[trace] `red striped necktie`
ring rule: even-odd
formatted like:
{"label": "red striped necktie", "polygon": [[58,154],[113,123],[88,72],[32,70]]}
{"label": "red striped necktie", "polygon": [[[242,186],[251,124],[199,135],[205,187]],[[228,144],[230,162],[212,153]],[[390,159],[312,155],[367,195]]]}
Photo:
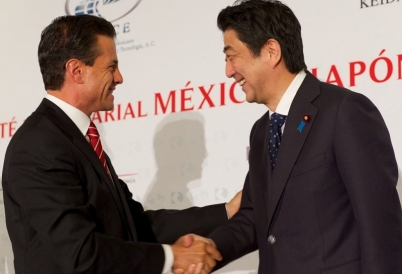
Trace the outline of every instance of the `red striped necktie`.
{"label": "red striped necktie", "polygon": [[98,157],[102,164],[107,173],[108,172],[108,168],[106,162],[105,155],[102,146],[99,133],[94,123],[91,120],[87,133],[87,137],[88,135],[91,144]]}

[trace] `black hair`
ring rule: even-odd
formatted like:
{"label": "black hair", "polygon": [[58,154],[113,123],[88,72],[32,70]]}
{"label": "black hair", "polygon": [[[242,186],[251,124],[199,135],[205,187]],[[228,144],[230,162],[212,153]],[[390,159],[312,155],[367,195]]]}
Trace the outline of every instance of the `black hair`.
{"label": "black hair", "polygon": [[58,90],[62,88],[66,70],[65,66],[68,60],[75,58],[83,62],[88,66],[92,66],[95,60],[101,53],[98,44],[98,35],[103,35],[108,37],[115,38],[116,34],[115,30],[112,24],[103,18],[89,15],[82,15],[78,16],[62,16],[53,20],[51,24],[44,29],[41,35],[41,40],[38,49],[38,58],[44,84],[46,90]]}
{"label": "black hair", "polygon": [[218,27],[223,32],[229,29],[235,30],[239,39],[249,48],[254,57],[260,56],[263,47],[269,39],[276,39],[280,45],[285,65],[289,72],[296,73],[307,69],[304,59],[302,38],[301,37],[301,27],[298,20],[290,8],[280,1],[260,0],[237,0],[232,6],[228,6],[219,13],[217,20]]}

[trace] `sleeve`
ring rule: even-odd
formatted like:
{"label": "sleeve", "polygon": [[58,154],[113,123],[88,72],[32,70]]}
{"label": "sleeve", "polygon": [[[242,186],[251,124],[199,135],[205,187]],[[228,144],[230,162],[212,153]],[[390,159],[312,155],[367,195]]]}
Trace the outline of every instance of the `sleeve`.
{"label": "sleeve", "polygon": [[356,219],[360,237],[362,273],[390,273],[402,273],[402,219],[401,206],[396,187],[398,176],[398,171],[395,157],[389,133],[382,117],[377,108],[363,95],[355,93],[350,93],[340,104],[335,125],[336,129],[334,145],[336,159],[340,173],[345,184]]}
{"label": "sleeve", "polygon": [[139,202],[132,200],[132,195],[127,186],[123,181],[119,180],[126,197],[135,225],[137,232],[137,236],[139,241],[167,244],[172,244],[180,237],[188,233],[192,233],[205,236],[218,226],[227,222],[227,215],[226,208],[224,203],[200,207],[192,207],[180,210],[165,209],[144,211],[142,206]]}
{"label": "sleeve", "polygon": [[85,184],[79,176],[80,167],[67,141],[63,140],[64,136],[57,136],[46,130],[35,130],[20,134],[9,149],[3,175],[3,186],[7,192],[8,212],[7,220],[9,228],[16,228],[11,232],[24,246],[19,247],[19,252],[25,252],[36,242],[35,246],[38,250],[45,251],[58,266],[63,273],[149,273],[150,270],[161,273],[164,262],[164,251],[160,244],[137,243],[129,242],[97,232],[96,209],[88,202]]}
{"label": "sleeve", "polygon": [[[251,187],[249,178],[249,174],[247,174],[243,188],[243,192],[240,209],[226,224],[221,226],[208,235],[216,244],[223,257],[222,261],[217,263],[215,270],[249,253],[258,249],[257,236],[255,228],[255,224],[254,207],[251,192]],[[252,140],[257,126],[260,120],[258,120],[253,127],[250,134],[250,144],[252,144]]]}
{"label": "sleeve", "polygon": [[206,236],[216,228],[228,221],[225,204],[217,204],[201,207],[192,207],[181,210],[170,210],[164,209],[152,211],[150,210],[146,211],[146,214],[149,219],[157,239],[159,243],[170,244],[174,243],[178,238],[186,234],[191,233],[197,234],[202,236]]}
{"label": "sleeve", "polygon": [[222,262],[217,262],[217,266],[215,270],[257,249],[258,248],[254,217],[253,207],[250,190],[249,176],[247,175],[243,189],[241,205],[238,213],[225,224],[221,226],[208,235],[215,243],[223,258]]}

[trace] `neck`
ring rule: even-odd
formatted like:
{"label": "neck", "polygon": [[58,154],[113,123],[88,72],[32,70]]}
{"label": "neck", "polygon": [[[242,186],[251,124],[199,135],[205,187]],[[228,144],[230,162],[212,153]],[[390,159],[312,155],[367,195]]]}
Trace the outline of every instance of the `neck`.
{"label": "neck", "polygon": [[47,93],[61,100],[78,109],[85,113],[89,118],[93,112],[86,111],[86,110],[82,105],[80,102],[79,98],[77,96],[76,97],[74,92],[62,89],[60,90],[47,90]]}
{"label": "neck", "polygon": [[294,79],[297,75],[298,74],[292,74],[286,70],[283,72],[273,76],[272,79],[276,79],[270,83],[270,86],[268,94],[270,94],[270,95],[267,99],[265,104],[271,111],[275,112],[278,105],[282,97]]}

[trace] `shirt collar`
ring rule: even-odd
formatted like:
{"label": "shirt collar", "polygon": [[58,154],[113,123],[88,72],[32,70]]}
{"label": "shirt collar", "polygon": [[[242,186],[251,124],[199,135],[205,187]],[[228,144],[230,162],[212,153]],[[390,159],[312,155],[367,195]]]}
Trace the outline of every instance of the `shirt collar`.
{"label": "shirt collar", "polygon": [[[304,70],[300,72],[299,72],[293,80],[292,82],[287,89],[280,100],[275,112],[284,115],[288,116],[291,104],[295,96],[303,81],[307,74]],[[273,112],[269,109],[269,113],[270,117]]]}
{"label": "shirt collar", "polygon": [[84,113],[78,109],[69,104],[62,100],[52,95],[48,94],[46,94],[45,98],[52,102],[60,108],[74,123],[78,128],[83,135],[85,136],[88,130],[88,129],[90,122],[90,118]]}

